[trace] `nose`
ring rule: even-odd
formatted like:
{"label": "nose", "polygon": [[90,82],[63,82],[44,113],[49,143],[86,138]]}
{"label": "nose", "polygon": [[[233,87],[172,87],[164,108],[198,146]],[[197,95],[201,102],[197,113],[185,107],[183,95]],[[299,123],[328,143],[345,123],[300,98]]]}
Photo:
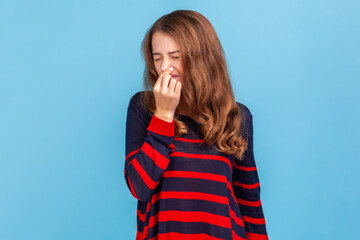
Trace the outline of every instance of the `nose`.
{"label": "nose", "polygon": [[161,64],[161,71],[163,72],[170,68],[171,66],[170,62],[165,56]]}

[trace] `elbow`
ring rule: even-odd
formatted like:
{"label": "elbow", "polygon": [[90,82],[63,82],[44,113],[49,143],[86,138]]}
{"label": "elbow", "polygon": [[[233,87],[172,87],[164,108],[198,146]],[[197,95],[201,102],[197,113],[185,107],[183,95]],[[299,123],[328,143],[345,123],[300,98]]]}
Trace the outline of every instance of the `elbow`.
{"label": "elbow", "polygon": [[153,190],[152,189],[148,189],[141,186],[141,183],[137,183],[136,181],[132,181],[130,176],[127,173],[125,168],[124,174],[125,180],[130,191],[133,197],[140,201],[145,202],[146,202],[150,201],[152,194]]}

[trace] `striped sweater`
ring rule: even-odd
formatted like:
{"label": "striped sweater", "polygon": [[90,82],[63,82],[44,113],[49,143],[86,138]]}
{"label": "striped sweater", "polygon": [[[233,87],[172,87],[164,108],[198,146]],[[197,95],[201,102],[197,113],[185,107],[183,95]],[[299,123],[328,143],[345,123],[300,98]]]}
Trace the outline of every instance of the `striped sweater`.
{"label": "striped sweater", "polygon": [[227,155],[217,151],[214,147],[205,144],[199,145],[202,141],[201,126],[190,117],[183,115],[179,115],[179,120],[183,121],[188,127],[188,133],[179,137],[174,137],[175,121],[168,122],[147,113],[141,104],[140,91],[133,95],[128,106],[126,124],[126,138],[124,175],[129,192],[138,200],[137,209],[137,231],[136,240],[168,240],[191,239],[218,240],[222,239],[243,240],[264,240],[268,239],[260,195],[260,185],[253,152],[253,136],[252,115],[245,105],[237,103],[245,112],[248,147],[245,153],[245,158],[241,161],[232,155]]}

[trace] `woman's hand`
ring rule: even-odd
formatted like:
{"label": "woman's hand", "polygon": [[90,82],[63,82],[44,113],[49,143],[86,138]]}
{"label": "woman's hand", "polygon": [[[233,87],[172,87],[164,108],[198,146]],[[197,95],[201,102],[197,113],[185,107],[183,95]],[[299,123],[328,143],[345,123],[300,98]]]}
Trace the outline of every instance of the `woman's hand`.
{"label": "woman's hand", "polygon": [[173,120],[175,111],[178,105],[180,100],[181,90],[181,82],[176,80],[177,79],[171,78],[170,72],[174,69],[172,67],[161,74],[154,85],[153,89],[154,97],[155,95],[156,109],[154,115],[159,118],[164,120],[168,122],[172,122]]}

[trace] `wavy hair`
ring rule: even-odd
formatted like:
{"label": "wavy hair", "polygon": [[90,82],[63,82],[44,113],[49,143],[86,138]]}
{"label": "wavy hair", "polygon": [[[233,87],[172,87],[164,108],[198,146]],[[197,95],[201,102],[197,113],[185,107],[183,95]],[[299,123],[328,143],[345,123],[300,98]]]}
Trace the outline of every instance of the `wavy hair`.
{"label": "wavy hair", "polygon": [[[201,125],[202,141],[208,145],[215,145],[215,149],[226,154],[235,154],[233,155],[241,161],[248,144],[247,138],[242,130],[245,119],[245,114],[241,108],[239,108],[235,100],[226,63],[224,51],[216,33],[212,25],[206,17],[196,11],[188,10],[176,10],[159,18],[147,31],[143,40],[141,48],[145,62],[144,77],[144,85],[145,89],[143,99],[143,103],[147,111],[154,114],[156,107],[154,95],[152,91],[153,87],[159,76],[155,67],[152,52],[152,37],[155,32],[160,31],[166,33],[175,39],[180,48],[180,51],[183,68],[181,98],[192,111],[189,111],[196,113],[196,122]],[[180,136],[189,132],[185,123],[179,120],[179,115],[176,110],[174,115],[175,123],[175,136]]]}

